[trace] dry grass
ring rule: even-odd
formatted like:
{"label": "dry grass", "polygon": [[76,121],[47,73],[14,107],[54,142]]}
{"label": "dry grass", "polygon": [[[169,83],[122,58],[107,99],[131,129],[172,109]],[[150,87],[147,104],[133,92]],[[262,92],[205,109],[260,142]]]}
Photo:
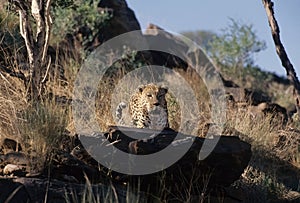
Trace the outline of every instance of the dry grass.
{"label": "dry grass", "polygon": [[[175,130],[183,129],[187,126],[189,122],[193,122],[198,123],[200,119],[204,121],[210,119],[210,99],[206,88],[202,81],[188,79],[189,75],[185,72],[176,73],[175,71],[165,70],[162,74],[157,76],[153,68],[145,68],[138,71],[133,71],[128,74],[113,78],[105,79],[99,82],[97,96],[96,95],[97,117],[101,130],[107,130],[108,125],[116,125],[115,111],[120,102],[124,102],[127,104],[127,108],[123,112],[127,125],[130,125],[130,119],[128,119],[128,105],[131,95],[136,91],[138,86],[143,84],[154,83],[168,87],[169,90],[166,96],[168,107],[168,111],[170,127]],[[183,104],[188,101],[196,101],[189,106]],[[189,92],[185,88],[190,88]],[[197,135],[196,131],[193,135]],[[185,118],[186,115],[189,118]]]}
{"label": "dry grass", "polygon": [[[278,199],[284,199],[291,189],[299,192],[299,182],[300,178],[299,161],[299,138],[297,138],[300,134],[299,130],[290,128],[289,126],[285,126],[273,119],[271,115],[259,115],[254,116],[248,112],[249,106],[246,106],[241,109],[234,109],[232,115],[228,120],[227,125],[227,131],[232,135],[236,135],[252,144],[252,157],[248,167],[243,174],[241,179],[236,182],[236,186],[245,190],[245,202],[265,202]],[[233,128],[237,131],[232,131]]]}
{"label": "dry grass", "polygon": [[2,139],[8,137],[8,138],[17,139],[19,134],[19,130],[16,126],[17,116],[18,111],[21,109],[25,108],[27,105],[25,94],[25,90],[22,83],[7,76],[0,72],[0,78],[1,76],[0,83],[0,138]]}
{"label": "dry grass", "polygon": [[60,149],[62,150],[62,144],[66,136],[66,129],[68,121],[66,115],[67,115],[66,110],[52,103],[45,103],[43,104],[38,104],[30,106],[22,111],[19,112],[17,125],[19,129],[20,137],[21,137],[20,142],[25,148],[24,152],[29,155],[32,160],[36,160],[31,163],[31,168],[38,171],[43,170],[46,165],[50,162],[53,155]]}
{"label": "dry grass", "polygon": [[40,170],[44,165],[53,151],[58,148],[65,133],[69,117],[69,113],[67,108],[56,104],[52,99],[48,101],[43,102],[33,105],[27,102],[24,89],[22,89],[22,83],[17,79],[2,75],[4,80],[1,80],[0,97],[1,102],[0,113],[0,131],[1,139],[10,138],[15,140],[21,143],[24,152],[35,160],[36,163],[31,163],[34,167],[38,166]]}

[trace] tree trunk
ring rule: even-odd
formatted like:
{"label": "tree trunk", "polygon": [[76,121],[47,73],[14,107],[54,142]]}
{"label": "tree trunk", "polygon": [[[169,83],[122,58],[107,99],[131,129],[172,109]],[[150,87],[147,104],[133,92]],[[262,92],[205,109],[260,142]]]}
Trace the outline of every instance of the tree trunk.
{"label": "tree trunk", "polygon": [[[19,10],[20,27],[20,31],[21,35],[25,41],[26,49],[27,49],[30,71],[29,78],[26,78],[26,84],[28,99],[32,101],[36,101],[40,98],[44,91],[44,87],[45,79],[47,75],[50,64],[50,59],[47,58],[47,51],[48,47],[51,28],[51,23],[50,8],[51,0],[31,0],[31,10],[29,7],[30,1],[16,0],[13,2]],[[30,21],[30,16],[32,16],[35,22],[35,33],[33,30],[33,26]]]}
{"label": "tree trunk", "polygon": [[294,68],[288,57],[284,47],[280,39],[280,30],[274,15],[274,11],[273,7],[274,3],[270,0],[262,0],[265,9],[267,14],[268,20],[271,30],[273,39],[276,47],[276,51],[282,63],[282,65],[285,69],[287,74],[287,77],[293,86],[293,95],[295,99],[295,103],[298,114],[300,118],[300,84],[298,79]]}

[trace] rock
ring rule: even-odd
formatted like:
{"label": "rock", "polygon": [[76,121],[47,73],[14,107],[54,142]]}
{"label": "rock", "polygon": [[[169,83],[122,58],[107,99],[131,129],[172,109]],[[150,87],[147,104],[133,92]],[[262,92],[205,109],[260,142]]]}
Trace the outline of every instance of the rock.
{"label": "rock", "polygon": [[253,105],[257,105],[263,102],[270,102],[271,100],[270,98],[262,93],[255,91],[254,91],[239,87],[226,87],[225,85],[225,88],[226,94],[231,95],[235,103],[243,103]]}
{"label": "rock", "polygon": [[78,182],[82,183],[86,182],[86,179],[88,179],[92,182],[98,182],[102,179],[103,182],[106,178],[103,178],[99,172],[98,167],[98,163],[94,161],[94,165],[91,165],[78,159],[70,154],[66,153],[61,153],[56,155],[52,161],[51,176],[54,178],[65,181],[68,180],[72,182]]}
{"label": "rock", "polygon": [[7,164],[4,168],[3,170],[3,174],[6,175],[12,175],[10,174],[14,175],[19,176],[24,176],[26,172],[25,173],[26,167],[18,165],[11,164]]}
{"label": "rock", "polygon": [[0,179],[0,202],[7,202],[14,203],[12,202],[25,203],[32,202],[25,188],[21,183],[17,183],[12,180],[14,179]]}
{"label": "rock", "polygon": [[1,164],[5,163],[9,163],[19,165],[28,165],[30,163],[29,159],[24,153],[18,152],[12,152],[2,155],[0,155]]}
{"label": "rock", "polygon": [[264,102],[265,103],[260,103],[257,107],[266,115],[270,114],[272,119],[277,119],[283,123],[285,125],[288,121],[288,117],[287,110],[283,107],[278,104],[274,103],[270,103]]}
{"label": "rock", "polygon": [[288,121],[288,117],[287,110],[283,107],[275,103],[264,102],[257,105],[258,106],[254,106],[252,105],[248,106],[248,113],[254,118],[265,119],[265,118],[269,119],[271,123],[275,124],[277,126],[284,126],[286,125]]}
{"label": "rock", "polygon": [[1,147],[2,152],[5,154],[9,152],[16,151],[14,152],[21,151],[22,151],[22,147],[21,147],[20,143],[19,143],[12,139],[6,138],[5,138],[0,145]]}
{"label": "rock", "polygon": [[178,54],[175,56],[168,53],[165,53],[157,51],[149,51],[151,54],[152,58],[151,65],[166,66],[164,67],[173,68],[178,68],[182,69],[187,70],[188,65],[186,61],[184,60],[187,60],[186,55],[187,53],[188,55],[189,48],[185,42],[184,42],[179,38],[164,30],[158,26],[153,24],[149,24],[144,34],[144,36],[149,46],[149,50],[151,50],[151,45],[158,45],[158,44],[170,50],[170,53],[180,53],[180,56],[182,56],[182,59],[177,56]]}
{"label": "rock", "polygon": [[103,10],[107,10],[112,13],[112,17],[109,21],[103,28],[98,31],[97,36],[97,41],[94,42],[94,47],[101,44],[106,41],[112,38],[117,36],[128,32],[137,30],[141,30],[140,24],[139,23],[134,13],[128,6],[125,0],[101,0],[98,5],[100,11]]}
{"label": "rock", "polygon": [[19,176],[25,176],[29,171],[29,164],[30,162],[27,156],[24,154],[20,152],[10,152],[8,153],[3,155],[2,153],[0,156],[0,174],[9,175],[11,174]]}
{"label": "rock", "polygon": [[[98,137],[80,136],[80,139],[94,147],[98,145],[104,146],[99,142],[103,136],[107,138],[117,148],[127,153],[131,153],[139,155],[146,155],[158,152],[170,145],[177,149],[176,151],[181,151],[187,144],[191,144],[189,150],[178,161],[168,168],[162,171],[149,175],[137,175],[133,176],[115,173],[111,177],[116,180],[116,177],[122,177],[122,181],[129,182],[133,185],[139,183],[142,191],[148,191],[151,186],[155,187],[150,189],[155,190],[163,177],[167,187],[170,187],[173,193],[177,194],[179,188],[183,189],[189,187],[191,182],[193,182],[192,191],[196,193],[205,185],[211,188],[218,186],[228,186],[238,179],[247,166],[251,156],[251,145],[241,141],[238,137],[228,136],[221,136],[216,146],[208,157],[203,160],[199,160],[199,153],[205,139],[201,138],[184,135],[179,133],[180,140],[173,141],[178,132],[171,130],[163,130],[162,132],[146,129],[138,129],[122,127],[113,127],[108,133],[99,134]],[[130,135],[138,135],[146,139],[133,139]],[[209,181],[205,182],[208,176],[210,177]],[[172,158],[173,154],[169,154],[169,158]]]}

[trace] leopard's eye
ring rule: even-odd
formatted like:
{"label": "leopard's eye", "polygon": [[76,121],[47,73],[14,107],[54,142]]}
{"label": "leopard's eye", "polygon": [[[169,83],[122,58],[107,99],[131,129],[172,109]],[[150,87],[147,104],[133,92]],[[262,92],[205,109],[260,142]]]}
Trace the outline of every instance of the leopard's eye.
{"label": "leopard's eye", "polygon": [[148,97],[150,97],[151,99],[152,95],[153,94],[148,93],[147,96]]}

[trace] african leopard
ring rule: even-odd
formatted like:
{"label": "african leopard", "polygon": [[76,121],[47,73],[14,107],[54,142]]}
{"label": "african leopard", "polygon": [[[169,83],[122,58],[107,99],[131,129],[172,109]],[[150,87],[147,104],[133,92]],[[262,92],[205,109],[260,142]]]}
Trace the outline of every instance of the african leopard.
{"label": "african leopard", "polygon": [[[129,101],[129,111],[131,122],[135,127],[140,128],[148,128],[152,129],[161,130],[169,127],[167,106],[166,97],[168,90],[167,88],[150,83],[150,84],[139,86],[138,90],[132,95]],[[116,112],[116,117],[120,120],[122,116],[122,111],[126,105],[122,101],[118,106]]]}

